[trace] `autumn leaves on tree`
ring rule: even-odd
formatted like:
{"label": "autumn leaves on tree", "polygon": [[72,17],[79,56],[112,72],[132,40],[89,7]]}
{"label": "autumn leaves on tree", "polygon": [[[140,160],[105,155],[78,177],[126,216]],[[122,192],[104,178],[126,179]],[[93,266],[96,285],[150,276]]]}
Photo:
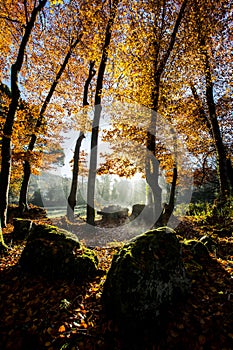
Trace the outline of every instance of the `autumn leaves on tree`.
{"label": "autumn leaves on tree", "polygon": [[[220,202],[228,198],[232,190],[232,164],[232,138],[229,132],[232,126],[232,119],[229,115],[232,105],[232,85],[231,78],[232,63],[229,59],[232,41],[232,5],[226,0],[211,1],[167,0],[130,2],[126,0],[92,1],[55,1],[37,0],[21,1],[3,0],[0,5],[0,39],[1,56],[0,60],[1,102],[0,127],[1,152],[0,203],[2,228],[6,226],[9,187],[16,183],[20,187],[19,204],[22,211],[27,210],[27,194],[30,175],[43,167],[44,153],[49,154],[49,147],[59,150],[63,127],[81,131],[76,151],[79,155],[82,138],[91,131],[87,200],[87,223],[95,225],[95,191],[96,175],[105,172],[132,175],[135,168],[143,174],[153,193],[155,211],[160,213],[162,208],[161,189],[158,182],[161,167],[165,170],[172,189],[169,214],[175,202],[175,184],[179,185],[179,175],[184,170],[177,167],[176,159],[170,155],[166,147],[166,140],[162,140],[158,132],[157,118],[158,114],[173,127],[186,144],[191,159],[193,173],[199,168],[211,167],[216,158]],[[97,160],[101,114],[105,104],[110,104],[114,101],[137,104],[151,110],[142,132],[138,126],[139,116],[129,118],[126,126],[119,115],[112,116],[112,127],[105,132],[104,139],[110,143],[112,148],[104,163],[99,167]],[[73,161],[74,170],[67,214],[72,220],[74,211],[77,188],[78,156]],[[141,159],[139,167],[133,145],[131,152],[132,158],[120,155],[119,146],[125,142],[145,146],[147,151],[137,157]],[[87,100],[93,109],[92,121],[89,113],[80,113],[87,108]],[[50,160],[57,158],[47,159],[46,167]],[[115,134],[120,138],[115,140]]]}
{"label": "autumn leaves on tree", "polygon": [[31,33],[36,21],[38,14],[43,8],[48,1],[44,0],[35,5],[31,12],[30,16],[27,11],[27,6],[25,5],[26,24],[25,28],[18,51],[18,53],[15,62],[11,66],[11,99],[3,130],[1,153],[1,164],[2,162],[1,171],[0,183],[1,203],[0,209],[1,215],[1,223],[4,228],[6,225],[6,214],[8,202],[8,196],[10,179],[11,161],[11,149],[12,145],[11,142],[16,112],[18,107],[20,97],[19,82],[19,74],[21,70],[24,60],[25,56],[25,52]]}

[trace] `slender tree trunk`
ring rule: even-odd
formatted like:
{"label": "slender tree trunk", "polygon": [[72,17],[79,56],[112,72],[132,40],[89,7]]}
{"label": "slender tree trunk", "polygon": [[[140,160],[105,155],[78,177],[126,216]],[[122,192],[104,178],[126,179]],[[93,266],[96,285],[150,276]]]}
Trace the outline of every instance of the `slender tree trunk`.
{"label": "slender tree trunk", "polygon": [[74,157],[73,172],[71,188],[70,193],[68,199],[67,212],[67,216],[70,221],[74,221],[74,209],[76,205],[76,199],[78,182],[79,164],[80,149],[82,141],[85,137],[83,132],[80,132],[80,134],[77,140],[74,153]]}
{"label": "slender tree trunk", "polygon": [[173,179],[172,181],[170,195],[169,202],[168,206],[169,206],[168,210],[170,214],[169,216],[169,218],[172,213],[174,209],[175,201],[175,195],[177,179],[178,176],[177,167],[175,163],[173,170]]}
{"label": "slender tree trunk", "polygon": [[225,146],[222,137],[216,112],[216,106],[214,100],[214,86],[210,60],[209,54],[206,47],[206,41],[205,32],[202,27],[203,17],[201,10],[198,6],[198,2],[196,0],[194,8],[196,12],[196,22],[198,38],[201,52],[203,56],[205,72],[204,74],[206,86],[205,87],[205,92],[206,100],[208,108],[208,120],[207,124],[210,133],[212,137],[215,148],[217,163],[217,170],[219,186],[219,203],[220,207],[226,201],[228,197],[231,193],[232,187],[232,181],[228,172],[229,168]]}
{"label": "slender tree trunk", "polygon": [[0,185],[0,194],[1,200],[0,204],[1,224],[3,228],[6,227],[8,200],[9,187],[11,170],[11,144],[15,115],[18,107],[20,95],[18,84],[18,75],[22,67],[24,59],[24,53],[30,37],[33,28],[38,14],[43,8],[48,0],[41,0],[38,5],[38,6],[33,9],[31,16],[26,25],[25,30],[19,49],[17,57],[15,62],[11,68],[11,88],[12,96],[11,101],[5,123],[3,132],[2,145],[2,154],[1,152],[2,160],[1,168]]}
{"label": "slender tree trunk", "polygon": [[174,157],[173,174],[170,192],[169,202],[164,204],[162,213],[161,214],[158,220],[155,225],[156,226],[167,226],[169,220],[171,216],[174,209],[175,203],[175,198],[177,179],[178,175],[177,166],[177,139],[176,135],[175,130],[171,130],[172,134],[173,134],[174,152]]}
{"label": "slender tree trunk", "polygon": [[89,67],[89,72],[88,77],[85,83],[84,87],[83,104],[84,107],[89,105],[88,98],[88,93],[90,84],[92,80],[96,73],[96,70],[94,68],[95,62],[93,61],[91,61]]}
{"label": "slender tree trunk", "polygon": [[204,52],[206,60],[206,70],[205,74],[206,82],[206,98],[208,107],[209,115],[206,114],[204,108],[195,88],[193,84],[191,84],[191,88],[193,93],[194,98],[198,104],[200,116],[207,126],[209,132],[212,138],[214,144],[217,161],[218,167],[217,169],[219,186],[220,190],[220,198],[224,198],[229,195],[231,190],[233,187],[233,181],[231,175],[231,162],[227,158],[227,157],[220,130],[218,120],[216,114],[216,107],[213,96],[213,86],[208,57],[206,50]]}
{"label": "slender tree trunk", "polygon": [[222,138],[218,121],[216,113],[216,106],[214,100],[213,86],[213,82],[208,54],[206,50],[204,50],[205,58],[205,68],[206,90],[206,97],[209,113],[209,120],[211,125],[211,129],[214,143],[216,151],[217,165],[218,176],[220,188],[220,201],[227,199],[230,193],[231,181],[228,175],[227,157],[224,144]]}
{"label": "slender tree trunk", "polygon": [[[74,221],[74,211],[76,204],[77,189],[78,183],[79,166],[80,150],[82,141],[85,137],[83,132],[81,131],[76,143],[73,160],[73,165],[72,180],[70,193],[68,199],[67,212],[67,216],[70,221]],[[84,86],[83,104],[83,108],[84,107],[89,105],[88,100],[88,92],[91,81],[93,78],[96,72],[94,68],[94,66],[95,62],[93,61],[91,62],[90,62],[88,78],[87,79]]]}
{"label": "slender tree trunk", "polygon": [[[48,93],[42,106],[40,112],[35,128],[34,133],[32,134],[30,142],[28,146],[28,154],[33,151],[37,139],[37,135],[41,126],[42,126],[45,120],[44,115],[48,105],[51,99],[59,81],[68,63],[74,49],[80,41],[82,35],[78,35],[76,39],[74,39],[70,46],[68,51],[62,64]],[[31,168],[30,161],[26,159],[23,166],[24,172],[23,179],[20,191],[19,206],[21,213],[28,209],[27,199],[28,187],[31,174]]]}
{"label": "slender tree trunk", "polygon": [[177,166],[175,165],[173,169],[173,176],[170,193],[169,203],[164,205],[163,210],[157,222],[156,221],[156,226],[167,226],[169,220],[171,216],[174,209],[175,203],[175,195],[177,179]]}
{"label": "slender tree trunk", "polygon": [[28,209],[27,198],[28,187],[31,173],[31,169],[30,162],[27,160],[25,160],[23,164],[23,178],[20,190],[19,202],[19,206],[21,214],[25,211],[29,210]]}
{"label": "slender tree trunk", "polygon": [[2,162],[1,167],[0,188],[0,193],[1,199],[0,203],[1,213],[1,225],[3,228],[6,227],[7,213],[8,202],[9,186],[10,182],[11,164],[11,139],[9,134],[9,138],[8,138],[4,135],[2,139],[2,148],[1,152]]}
{"label": "slender tree trunk", "polygon": [[156,125],[157,119],[158,103],[159,89],[160,77],[158,77],[155,86],[153,100],[153,109],[151,113],[151,119],[150,128],[147,134],[147,147],[146,170],[146,179],[151,189],[153,195],[154,203],[154,217],[156,221],[161,213],[162,191],[158,183],[159,179],[159,162],[156,158]]}
{"label": "slender tree trunk", "polygon": [[97,160],[98,139],[99,129],[99,123],[101,115],[102,106],[101,105],[102,94],[103,82],[108,56],[108,49],[110,44],[112,33],[112,29],[117,11],[119,0],[113,0],[111,5],[110,16],[107,25],[105,35],[105,39],[102,52],[102,56],[98,72],[97,79],[95,97],[95,103],[93,123],[92,129],[91,144],[90,164],[88,178],[87,201],[87,223],[94,226],[95,222],[95,207],[94,203],[96,174]]}
{"label": "slender tree trunk", "polygon": [[95,222],[95,207],[94,203],[95,189],[96,174],[97,162],[97,152],[98,144],[99,124],[101,113],[102,107],[99,103],[99,105],[95,105],[94,116],[94,120],[92,129],[91,146],[91,150],[90,161],[88,178],[87,199],[87,223],[93,226],[94,226]]}
{"label": "slender tree trunk", "polygon": [[191,82],[190,81],[190,86],[194,99],[196,102],[199,112],[199,116],[201,120],[204,124],[206,124],[208,130],[212,138],[213,138],[211,123],[210,122],[207,114],[206,113],[202,102],[201,99],[198,94],[194,84]]}

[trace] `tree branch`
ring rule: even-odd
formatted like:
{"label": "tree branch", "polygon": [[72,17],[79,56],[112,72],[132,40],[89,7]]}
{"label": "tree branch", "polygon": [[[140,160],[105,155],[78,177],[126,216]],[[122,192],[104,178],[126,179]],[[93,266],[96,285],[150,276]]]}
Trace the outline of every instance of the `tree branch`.
{"label": "tree branch", "polygon": [[172,33],[170,42],[168,48],[161,61],[158,68],[157,73],[159,75],[161,75],[173,49],[180,24],[182,20],[185,11],[186,5],[187,7],[188,0],[184,0],[181,6],[176,22]]}

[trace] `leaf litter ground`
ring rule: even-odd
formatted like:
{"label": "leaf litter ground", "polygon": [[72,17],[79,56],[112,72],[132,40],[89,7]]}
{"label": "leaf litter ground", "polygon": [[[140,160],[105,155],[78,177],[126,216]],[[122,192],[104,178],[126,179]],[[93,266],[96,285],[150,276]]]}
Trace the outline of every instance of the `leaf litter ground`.
{"label": "leaf litter ground", "polygon": [[[105,319],[101,303],[101,294],[104,282],[114,254],[119,250],[119,246],[95,247],[100,263],[100,268],[105,272],[94,279],[81,284],[75,281],[53,280],[49,281],[42,277],[29,274],[23,271],[18,263],[20,256],[25,245],[25,241],[12,241],[12,226],[8,225],[4,233],[5,241],[11,248],[7,251],[2,251],[0,269],[0,298],[1,304],[0,349],[19,350],[35,350],[44,349],[53,350],[68,349],[93,350],[97,349],[154,350],[158,349],[200,350],[204,349],[223,350],[233,350],[233,254],[232,249],[233,237],[218,237],[218,252],[211,255],[211,259],[204,260],[200,263],[194,263],[194,258],[190,250],[184,248],[183,257],[186,265],[191,272],[192,280],[191,292],[188,298],[175,308],[169,310],[166,325],[162,330],[154,329],[152,324],[150,332],[146,332],[142,324],[142,332],[129,339],[126,335],[122,334],[114,323]],[[192,219],[187,218],[182,222],[180,232],[185,232],[185,237],[179,237],[183,239],[206,234],[206,228],[196,227]],[[208,227],[208,235],[212,229]]]}

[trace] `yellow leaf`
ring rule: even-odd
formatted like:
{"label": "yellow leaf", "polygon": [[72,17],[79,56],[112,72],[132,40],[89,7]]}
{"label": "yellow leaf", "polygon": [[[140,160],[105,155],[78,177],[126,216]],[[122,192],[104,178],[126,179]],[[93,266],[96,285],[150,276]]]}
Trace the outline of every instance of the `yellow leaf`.
{"label": "yellow leaf", "polygon": [[66,331],[64,330],[66,330],[64,325],[63,325],[59,327],[58,332],[62,333]]}

